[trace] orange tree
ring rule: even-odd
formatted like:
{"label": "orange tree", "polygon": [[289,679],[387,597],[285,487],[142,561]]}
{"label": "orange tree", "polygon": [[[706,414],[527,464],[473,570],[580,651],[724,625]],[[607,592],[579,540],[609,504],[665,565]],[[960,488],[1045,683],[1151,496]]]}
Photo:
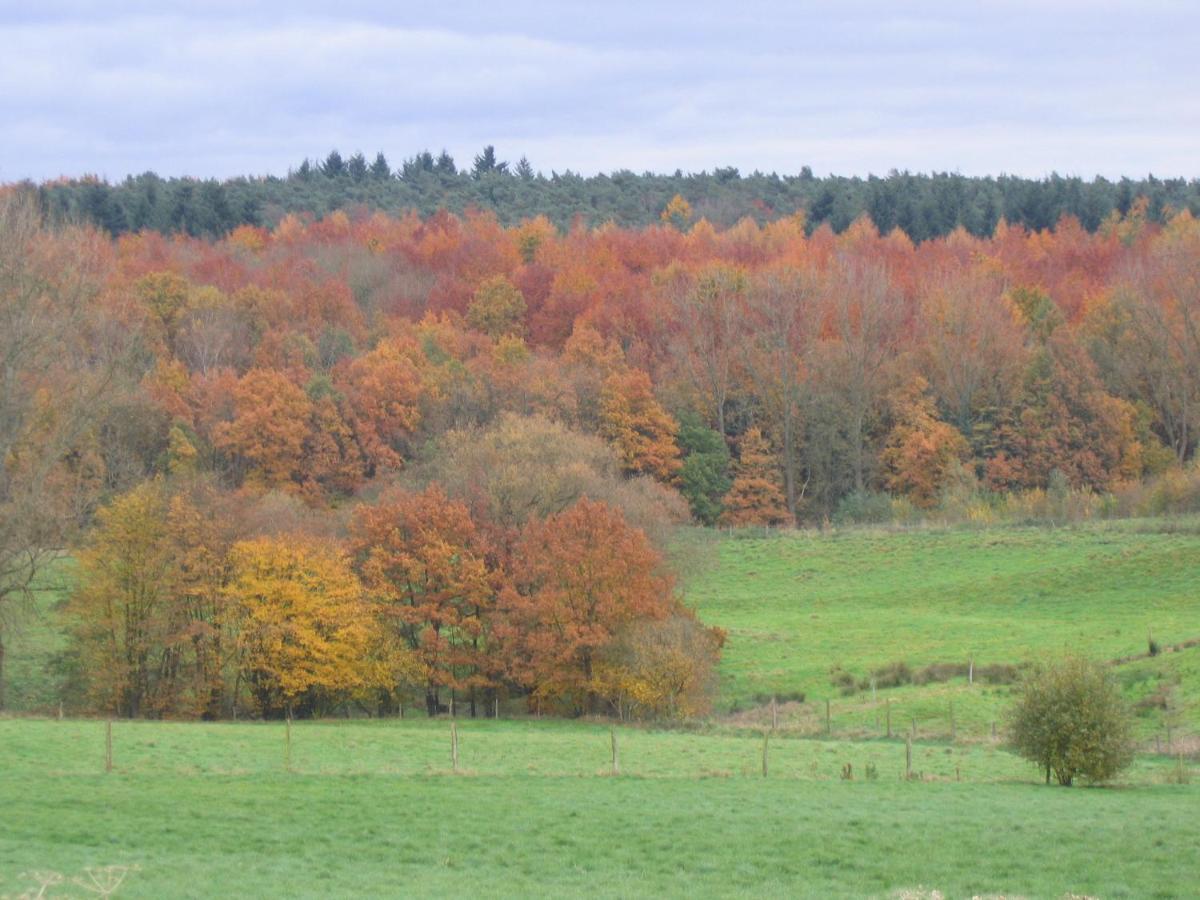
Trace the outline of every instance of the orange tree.
{"label": "orange tree", "polygon": [[672,578],[664,572],[662,560],[642,531],[631,527],[617,509],[583,498],[563,512],[529,523],[521,537],[514,558],[514,584],[502,597],[502,630],[512,675],[536,695],[577,712],[594,712],[603,689],[599,669],[601,656],[620,630],[638,620],[664,620],[676,606]]}
{"label": "orange tree", "polygon": [[482,543],[464,503],[448,499],[440,487],[435,485],[420,493],[396,491],[385,495],[378,503],[358,508],[352,526],[352,550],[357,568],[377,610],[387,644],[415,655],[425,687],[427,708],[430,716],[438,712],[440,688],[468,691],[474,711],[475,689],[490,686],[488,651],[487,616],[493,601],[493,575],[486,563]]}

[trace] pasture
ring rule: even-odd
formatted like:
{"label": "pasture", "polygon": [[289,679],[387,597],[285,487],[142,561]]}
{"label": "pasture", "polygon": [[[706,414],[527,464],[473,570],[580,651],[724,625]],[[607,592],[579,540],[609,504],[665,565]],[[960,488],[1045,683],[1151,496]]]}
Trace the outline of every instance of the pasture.
{"label": "pasture", "polygon": [[[526,718],[514,702],[499,720],[457,720],[459,767],[452,764],[449,721],[423,718],[307,722],[283,723],[115,722],[111,772],[106,772],[106,723],[94,719],[0,718],[0,896],[87,896],[120,878],[119,897],[422,895],[925,897],[1018,896],[1183,897],[1195,894],[1200,826],[1195,737],[1200,728],[1200,646],[1146,657],[1149,633],[1165,647],[1200,636],[1200,527],[1186,521],[1101,523],[1078,527],[881,531],[867,529],[697,539],[713,564],[690,566],[685,591],[704,621],[728,629],[716,714],[709,721],[676,728],[618,726],[619,774],[614,775],[608,723]],[[1116,785],[1101,789],[1044,787],[1035,768],[1007,752],[992,731],[1010,700],[1011,684],[990,682],[985,671],[1068,649],[1122,663],[1113,670],[1136,711],[1136,729],[1144,751]],[[50,663],[65,643],[56,611],[62,582],[47,585],[37,615],[11,642],[9,699],[16,710],[51,712],[60,676]],[[869,690],[869,673],[901,661],[912,671],[970,660],[979,668],[973,684],[960,674]],[[763,749],[774,694],[778,726]],[[903,737],[915,731],[909,780]]]}
{"label": "pasture", "polygon": [[[17,896],[38,872],[76,877],[91,867],[129,866],[118,897],[194,896],[502,895],[890,897],[919,887],[955,897],[989,893],[1058,898],[1068,892],[1109,897],[1186,896],[1194,882],[1198,788],[1167,783],[1170,766],[1143,759],[1118,788],[1069,790],[1039,786],[1032,768],[995,747],[916,744],[913,758],[924,779],[903,781],[904,745],[898,741],[828,742],[781,736],[770,741],[769,776],[761,775],[761,738],[744,732],[695,733],[619,728],[620,776],[612,776],[609,727],[580,721],[458,721],[461,773],[452,774],[447,721],[296,723],[292,729],[291,772],[285,771],[285,725],[116,722],[112,773],[104,773],[105,724],[98,721],[0,720],[0,744],[6,764],[0,775],[0,896]],[[853,781],[840,777],[845,762],[853,763]],[[874,781],[864,777],[868,761],[877,767]]]}
{"label": "pasture", "polygon": [[[915,717],[919,732],[949,736],[952,703],[958,736],[984,736],[1002,715],[1010,693],[1008,684],[990,684],[982,673],[988,666],[1017,666],[1037,656],[1073,651],[1106,661],[1147,654],[1150,634],[1163,647],[1200,638],[1200,520],[1188,519],[1099,522],[1064,528],[997,526],[984,529],[844,530],[722,538],[709,545],[715,561],[689,580],[687,597],[704,621],[729,632],[721,667],[721,707],[737,709],[761,705],[769,695],[804,696],[809,703],[787,706],[797,725],[823,727],[824,700],[831,697],[834,732],[878,734],[883,704],[890,700],[894,719],[908,728]],[[1138,711],[1138,733],[1149,743],[1167,728],[1200,731],[1200,645],[1178,652],[1129,661],[1115,670],[1131,701],[1147,700]],[[914,672],[933,665],[955,664],[965,669],[971,659],[982,674],[969,686],[965,672],[948,680],[876,691],[874,702],[867,684],[872,672],[902,661]],[[838,668],[863,685],[845,693],[833,681]]]}

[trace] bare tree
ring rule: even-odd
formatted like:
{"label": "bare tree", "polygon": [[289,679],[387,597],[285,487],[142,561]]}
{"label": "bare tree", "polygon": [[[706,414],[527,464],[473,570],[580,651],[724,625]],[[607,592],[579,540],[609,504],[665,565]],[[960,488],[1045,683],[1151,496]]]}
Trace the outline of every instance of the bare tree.
{"label": "bare tree", "polygon": [[821,337],[816,349],[814,365],[820,370],[823,392],[836,410],[845,439],[854,491],[864,491],[868,466],[867,445],[872,418],[879,410],[903,336],[907,318],[902,295],[892,284],[887,270],[879,264],[853,258],[842,258],[837,261],[826,284],[825,315]]}
{"label": "bare tree", "polygon": [[746,367],[755,384],[769,421],[764,424],[776,437],[781,448],[785,491],[789,514],[795,519],[804,488],[798,484],[798,458],[802,421],[802,411],[808,384],[805,358],[817,337],[820,287],[819,276],[809,271],[787,269],[769,273],[756,280],[748,295],[748,304],[755,338],[746,355]]}
{"label": "bare tree", "polygon": [[1159,434],[1181,463],[1194,453],[1200,434],[1200,264],[1197,260],[1197,240],[1188,245],[1179,240],[1160,248],[1150,260],[1131,266],[1117,295],[1112,318],[1107,324],[1107,347],[1101,348],[1101,363],[1118,391],[1131,398],[1144,398],[1153,409]]}
{"label": "bare tree", "polygon": [[693,284],[675,293],[674,310],[677,333],[676,351],[681,368],[708,405],[719,434],[726,436],[725,408],[742,360],[749,327],[745,307],[747,280],[742,270],[719,264],[702,272]]}
{"label": "bare tree", "polygon": [[52,232],[45,229],[31,193],[12,189],[0,195],[0,710],[5,704],[4,656],[7,636],[29,612],[38,576],[60,555],[75,526],[85,518],[102,482],[103,464],[94,433],[123,339],[98,316],[92,300],[97,288],[100,238],[88,231]]}

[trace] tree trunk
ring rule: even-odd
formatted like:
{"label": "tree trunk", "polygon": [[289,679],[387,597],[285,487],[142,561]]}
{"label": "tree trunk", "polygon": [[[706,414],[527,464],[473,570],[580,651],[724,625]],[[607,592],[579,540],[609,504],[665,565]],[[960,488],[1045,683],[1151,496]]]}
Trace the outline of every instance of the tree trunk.
{"label": "tree trunk", "polygon": [[438,699],[435,687],[429,686],[426,693],[427,711],[429,717],[435,717],[438,713]]}

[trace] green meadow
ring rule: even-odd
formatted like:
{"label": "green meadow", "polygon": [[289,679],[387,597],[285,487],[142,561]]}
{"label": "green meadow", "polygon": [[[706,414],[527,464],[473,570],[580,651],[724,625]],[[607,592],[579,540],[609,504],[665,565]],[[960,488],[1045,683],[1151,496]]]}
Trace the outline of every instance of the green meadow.
{"label": "green meadow", "polygon": [[[787,720],[810,730],[824,728],[824,700],[830,699],[833,729],[849,733],[879,733],[890,704],[895,729],[917,722],[918,733],[950,736],[952,716],[958,737],[989,736],[992,721],[1002,720],[1011,686],[989,683],[983,673],[988,666],[1017,666],[1035,658],[1072,651],[1108,661],[1147,654],[1150,635],[1164,648],[1200,637],[1200,519],[1103,522],[1064,528],[1025,527],[797,532],[720,539],[707,548],[716,558],[688,582],[688,598],[705,622],[726,628],[728,637],[721,666],[723,709],[760,706],[768,696],[804,696],[808,703],[784,705]],[[1200,646],[1128,662],[1113,670],[1138,708],[1138,731],[1147,742],[1166,728],[1200,730]],[[915,671],[941,663],[967,667],[971,660],[982,675],[970,685],[965,673],[947,681],[869,691],[870,673],[899,662]],[[833,681],[838,668],[864,686],[845,694]]]}
{"label": "green meadow", "polygon": [[[0,743],[6,764],[0,775],[0,896],[18,896],[39,872],[75,878],[108,866],[127,867],[119,897],[282,896],[733,896],[872,897],[1002,894],[1012,896],[1184,897],[1194,889],[1198,787],[1170,784],[1171,766],[1143,759],[1116,788],[1050,789],[1035,783],[1036,772],[998,748],[917,743],[913,760],[921,780],[903,780],[905,747],[900,741],[823,741],[781,736],[768,742],[769,775],[761,773],[762,740],[746,731],[686,732],[617,728],[621,775],[612,776],[610,728],[600,723],[545,721],[458,721],[460,772],[453,773],[447,721],[295,723],[288,771],[284,725],[117,722],[113,729],[113,772],[105,774],[105,723],[98,721],[0,720]],[[72,892],[67,883],[46,896]],[[853,779],[840,777],[849,762]]]}

